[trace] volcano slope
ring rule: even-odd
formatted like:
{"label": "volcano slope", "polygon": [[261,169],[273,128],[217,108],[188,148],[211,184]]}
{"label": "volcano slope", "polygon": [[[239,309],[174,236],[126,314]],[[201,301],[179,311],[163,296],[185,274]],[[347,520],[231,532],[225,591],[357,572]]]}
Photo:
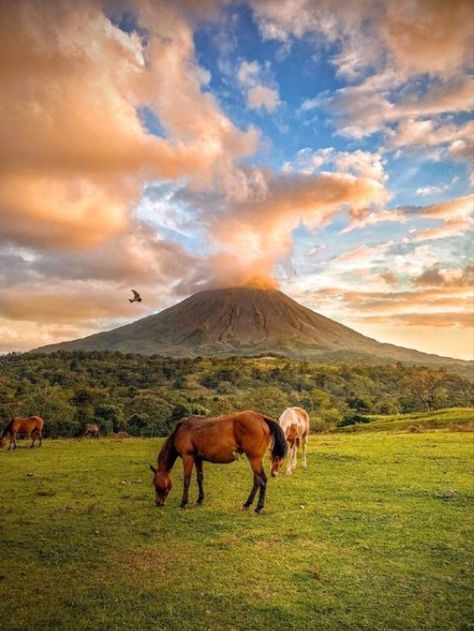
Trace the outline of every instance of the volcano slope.
{"label": "volcano slope", "polygon": [[55,344],[36,349],[43,352],[82,350],[86,351],[105,350],[180,357],[234,355],[279,354],[290,358],[327,361],[396,361],[443,365],[466,365],[463,361],[424,353],[390,344],[380,343],[305,307],[277,289],[265,289],[246,287],[237,287],[199,292],[163,311],[118,328],[75,340]]}

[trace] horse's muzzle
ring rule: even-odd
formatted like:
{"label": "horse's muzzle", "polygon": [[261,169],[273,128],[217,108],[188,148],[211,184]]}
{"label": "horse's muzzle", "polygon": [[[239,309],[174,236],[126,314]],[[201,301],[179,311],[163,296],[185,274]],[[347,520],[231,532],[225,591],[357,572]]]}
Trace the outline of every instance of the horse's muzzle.
{"label": "horse's muzzle", "polygon": [[165,501],[163,500],[157,500],[159,499],[155,500],[155,503],[157,507],[163,507],[165,505]]}

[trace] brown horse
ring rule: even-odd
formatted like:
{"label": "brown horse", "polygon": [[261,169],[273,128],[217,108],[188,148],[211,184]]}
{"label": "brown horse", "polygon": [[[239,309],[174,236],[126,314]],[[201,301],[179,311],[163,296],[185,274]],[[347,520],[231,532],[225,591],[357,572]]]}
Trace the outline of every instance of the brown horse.
{"label": "brown horse", "polygon": [[82,435],[84,437],[88,435],[93,436],[91,437],[99,438],[100,434],[99,428],[97,424],[92,424],[86,423],[84,426],[84,431]]}
{"label": "brown horse", "polygon": [[3,448],[6,444],[6,436],[8,435],[10,438],[9,450],[17,447],[16,438],[18,434],[26,434],[27,436],[32,438],[32,443],[29,447],[33,447],[37,438],[39,441],[39,447],[41,447],[42,441],[44,423],[43,418],[36,416],[31,416],[27,417],[13,417],[12,419],[3,432],[0,437],[0,448]]}
{"label": "brown horse", "polygon": [[252,411],[238,413],[214,418],[191,416],[178,423],[174,430],[167,439],[158,456],[158,467],[149,466],[154,474],[153,483],[156,493],[156,506],[163,506],[172,486],[170,471],[179,455],[182,459],[184,474],[184,487],[181,505],[184,509],[188,502],[189,488],[193,467],[196,466],[199,495],[196,503],[201,504],[204,498],[203,481],[203,462],[220,463],[230,463],[238,459],[242,453],[246,454],[254,475],[253,487],[243,508],[248,508],[253,502],[258,489],[259,495],[256,512],[261,512],[264,506],[267,480],[263,466],[263,456],[273,440],[271,455],[273,469],[280,468],[287,451],[286,441],[283,431],[276,421]]}

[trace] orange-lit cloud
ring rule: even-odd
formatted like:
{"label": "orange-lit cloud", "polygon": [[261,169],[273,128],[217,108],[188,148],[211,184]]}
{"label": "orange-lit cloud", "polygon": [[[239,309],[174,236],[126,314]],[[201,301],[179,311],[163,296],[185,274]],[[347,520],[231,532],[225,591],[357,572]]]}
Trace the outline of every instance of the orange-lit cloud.
{"label": "orange-lit cloud", "polygon": [[472,26],[472,4],[467,0],[451,0],[447,2],[440,0],[390,0],[385,3],[385,15],[381,23],[382,34],[397,66],[407,72],[420,74],[424,73],[446,75],[450,76],[472,60],[473,33]]}
{"label": "orange-lit cloud", "polygon": [[[3,223],[2,237],[13,242],[48,246],[81,247],[92,245],[128,228],[132,203],[137,200],[146,177],[174,179],[187,177],[193,186],[206,189],[218,180],[224,187],[233,180],[235,160],[255,150],[257,138],[256,131],[241,132],[223,113],[213,96],[202,90],[209,78],[195,61],[192,32],[175,5],[138,3],[138,14],[154,26],[145,45],[136,33],[127,34],[113,25],[103,12],[100,2],[44,2],[32,0],[20,0],[3,6],[0,15],[0,102],[2,113],[0,132],[0,159],[2,166],[0,185],[0,206]],[[146,105],[158,118],[166,133],[164,138],[149,135],[143,127],[137,109]]]}
{"label": "orange-lit cloud", "polygon": [[325,226],[344,207],[355,214],[372,206],[384,203],[387,194],[382,184],[376,180],[339,173],[323,173],[316,176],[290,176],[268,181],[267,190],[259,199],[250,200],[234,205],[226,215],[216,217],[211,220],[210,231],[217,249],[232,257],[234,267],[247,271],[246,275],[252,277],[258,270],[258,275],[272,277],[276,262],[292,252],[292,230],[300,224],[312,227]]}
{"label": "orange-lit cloud", "polygon": [[442,224],[436,227],[427,229],[416,233],[415,239],[420,240],[427,240],[441,238],[468,231],[473,228],[474,199],[474,195],[469,195],[463,197],[454,199],[444,202],[426,207],[422,209],[421,216],[431,219],[438,219],[442,220]]}
{"label": "orange-lit cloud", "polygon": [[252,0],[251,3],[264,38],[290,42],[292,38],[317,37],[341,45],[341,51],[332,59],[342,74],[350,78],[356,78],[364,68],[378,66],[388,57],[388,62],[403,76],[425,73],[450,76],[471,62],[473,37],[472,26],[472,6],[468,0],[454,0],[447,2],[440,0],[383,0],[375,4],[366,0],[352,2],[328,0]]}

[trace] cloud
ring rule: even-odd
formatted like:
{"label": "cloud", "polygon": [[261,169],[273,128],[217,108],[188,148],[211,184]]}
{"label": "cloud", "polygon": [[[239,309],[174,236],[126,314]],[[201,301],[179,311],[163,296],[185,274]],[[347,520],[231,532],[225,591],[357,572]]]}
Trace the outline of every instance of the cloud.
{"label": "cloud", "polygon": [[279,93],[276,85],[270,74],[270,69],[268,63],[265,68],[256,61],[249,62],[243,61],[238,68],[237,75],[238,80],[246,95],[246,99],[247,107],[254,110],[265,109],[269,112],[275,111],[280,104]]}
{"label": "cloud", "polygon": [[280,101],[279,100],[278,92],[271,88],[261,85],[256,85],[248,90],[247,95],[247,104],[250,109],[261,109],[263,108],[270,112],[274,111],[278,106]]}
{"label": "cloud", "polygon": [[281,259],[289,255],[292,249],[292,232],[300,223],[312,228],[326,226],[342,208],[348,208],[350,214],[384,202],[387,195],[382,184],[374,180],[341,173],[324,173],[317,175],[291,175],[267,180],[267,191],[261,198],[235,204],[225,216],[220,215],[211,219],[210,233],[217,245],[234,256],[239,267],[259,269],[263,274],[271,276],[274,265]]}
{"label": "cloud", "polygon": [[333,165],[336,172],[349,173],[354,175],[372,179],[383,183],[387,178],[384,169],[385,161],[379,152],[373,152],[358,150],[352,152],[342,151],[338,151],[333,147],[328,147],[316,150],[307,147],[298,151],[294,161],[285,163],[283,168],[287,172],[295,171],[310,174],[320,170],[325,165]]}
{"label": "cloud", "polygon": [[333,62],[338,68],[340,74],[350,79],[357,78],[366,68],[394,67],[402,77],[420,74],[450,76],[471,63],[472,47],[472,7],[467,0],[453,0],[448,3],[438,0],[385,0],[376,4],[363,0],[356,2],[321,0],[251,0],[251,4],[257,23],[264,38],[290,43],[294,39],[308,38],[316,45],[323,43],[338,45],[339,51],[333,56]]}
{"label": "cloud", "polygon": [[447,185],[433,186],[428,186],[420,187],[415,191],[416,195],[421,196],[430,196],[438,194],[444,192],[451,185]]}
{"label": "cloud", "polygon": [[462,269],[440,269],[439,263],[433,266],[424,270],[423,273],[415,277],[412,282],[415,286],[424,287],[472,287],[474,280],[474,266],[469,265]]}
{"label": "cloud", "polygon": [[[0,100],[3,122],[0,127],[0,159],[2,166],[0,185],[0,205],[4,228],[2,238],[28,245],[79,248],[93,246],[111,236],[129,229],[132,204],[137,200],[144,182],[150,178],[187,179],[194,187],[207,188],[218,182],[224,187],[232,182],[237,161],[255,150],[257,139],[256,130],[240,131],[225,115],[212,95],[204,90],[209,77],[195,60],[192,31],[179,10],[171,5],[138,3],[134,7],[139,22],[147,26],[147,38],[120,30],[102,11],[100,2],[75,3],[69,0],[59,3],[22,0],[4,6],[0,15]],[[157,116],[166,137],[153,136],[143,126],[137,110],[144,105]]]}
{"label": "cloud", "polygon": [[468,160],[472,158],[474,130],[474,121],[469,121],[459,126],[453,123],[439,124],[432,120],[416,120],[411,118],[400,122],[396,130],[390,132],[387,148],[392,149],[403,147],[417,147],[422,149],[429,147],[444,145],[449,145],[448,149],[451,155],[457,159],[464,160]]}
{"label": "cloud", "polygon": [[364,244],[356,248],[337,257],[333,262],[333,264],[337,265],[341,263],[349,263],[351,266],[362,262],[364,266],[382,260],[384,256],[392,246],[392,242],[386,242],[373,246]]}
{"label": "cloud", "polygon": [[[385,132],[392,138],[390,146],[401,146],[413,139],[421,145],[422,133],[429,133],[432,145],[451,141],[460,135],[468,135],[472,130],[470,122],[458,129],[454,124],[443,126],[425,118],[448,113],[467,112],[472,109],[472,96],[474,88],[473,77],[469,76],[455,82],[449,81],[440,85],[430,85],[422,95],[416,82],[402,95],[396,90],[399,86],[392,72],[388,72],[383,78],[382,86],[371,77],[358,85],[341,88],[333,95],[305,101],[301,108],[304,112],[319,106],[331,113],[340,135],[357,139],[361,139],[376,132]],[[393,132],[389,126],[407,119],[408,122],[401,126],[399,134]],[[425,120],[418,121],[421,116]]]}
{"label": "cloud", "polygon": [[422,208],[420,211],[420,215],[425,218],[442,220],[442,225],[435,227],[426,229],[416,233],[415,240],[426,240],[442,238],[465,232],[471,229],[473,225],[474,195],[468,195],[463,197],[457,198]]}
{"label": "cloud", "polygon": [[[408,313],[385,316],[364,316],[364,322],[368,324],[389,324],[393,326],[414,326],[444,328],[460,327],[467,328],[472,328],[472,314],[468,311],[463,312],[453,311],[433,313]],[[453,353],[452,350],[447,353]]]}
{"label": "cloud", "polygon": [[473,33],[472,28],[473,11],[472,4],[465,0],[451,0],[447,2],[440,0],[392,0],[385,3],[386,13],[381,25],[382,35],[397,66],[407,72],[417,74],[446,75],[450,76],[472,62]]}

